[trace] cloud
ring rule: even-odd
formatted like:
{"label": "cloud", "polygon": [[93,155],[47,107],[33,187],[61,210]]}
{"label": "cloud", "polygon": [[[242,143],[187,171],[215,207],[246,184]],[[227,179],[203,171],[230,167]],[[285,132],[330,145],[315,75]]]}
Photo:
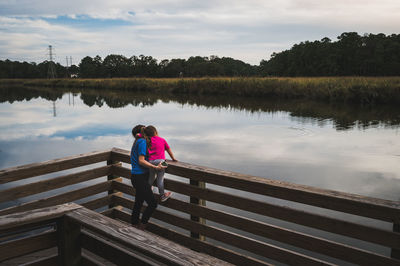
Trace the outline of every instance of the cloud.
{"label": "cloud", "polygon": [[151,55],[159,59],[179,57],[184,58],[193,55],[207,56],[213,54],[237,58],[257,65],[261,59],[268,59],[271,53],[289,49],[292,45],[301,41],[319,39],[326,37],[334,39],[343,32],[356,31],[360,33],[396,33],[400,20],[400,2],[391,0],[375,1],[318,1],[304,0],[262,1],[258,0],[240,1],[217,0],[213,1],[98,1],[39,1],[15,0],[0,2],[0,36],[1,57],[17,60],[42,61],[46,58],[43,54],[48,44],[52,44],[59,52],[61,63],[66,56],[73,56],[79,62],[83,56],[97,54],[104,56],[114,53],[122,54],[127,56],[143,54]]}

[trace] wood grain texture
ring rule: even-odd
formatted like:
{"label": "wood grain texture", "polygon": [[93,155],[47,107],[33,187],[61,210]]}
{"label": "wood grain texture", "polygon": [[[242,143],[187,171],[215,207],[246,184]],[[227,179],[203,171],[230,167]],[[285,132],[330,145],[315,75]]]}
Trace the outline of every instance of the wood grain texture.
{"label": "wood grain texture", "polygon": [[[200,181],[241,190],[291,201],[353,214],[390,222],[395,222],[400,220],[400,202],[396,201],[392,201],[336,191],[323,189],[260,177],[241,174],[207,167],[199,166],[182,162],[176,162],[168,161],[169,165],[166,171],[167,173]],[[125,151],[120,149],[113,149],[110,156],[124,162],[129,160],[129,151]]]}
{"label": "wood grain texture", "polygon": [[80,224],[84,227],[97,233],[102,235],[141,253],[152,258],[168,264],[175,265],[227,265],[229,264],[222,261],[203,254],[198,253],[167,240],[145,231],[139,230],[133,227],[104,216],[92,211],[82,208],[82,209],[71,212],[65,215],[75,222]]}
{"label": "wood grain texture", "polygon": [[[400,249],[397,245],[397,247],[393,247],[391,251],[391,257],[395,259],[400,260]],[[393,226],[393,232],[400,235],[400,223],[394,223]]]}
{"label": "wood grain texture", "polygon": [[18,257],[23,256],[21,255],[27,254],[41,250],[57,246],[57,240],[55,231],[49,231],[32,236],[28,236],[17,240],[9,241],[5,243],[0,243],[0,262],[11,258]]}
{"label": "wood grain texture", "polygon": [[0,210],[0,215],[6,215],[12,213],[25,211],[30,210],[37,208],[40,208],[52,206],[65,203],[74,201],[83,198],[103,192],[108,191],[111,186],[113,181],[107,181],[79,189],[49,197],[29,202],[19,205]]}
{"label": "wood grain texture", "polygon": [[9,168],[0,170],[0,184],[24,179],[36,176],[64,170],[82,166],[100,162],[109,160],[110,155],[110,151],[96,151],[98,152],[93,152],[56,159],[43,162],[24,165]]}
{"label": "wood grain texture", "polygon": [[108,239],[104,239],[91,233],[87,231],[83,231],[81,239],[82,247],[103,258],[115,264],[120,265],[124,265],[128,266],[133,265],[141,265],[158,266],[167,265],[154,260],[149,257],[135,253],[127,249],[117,245]]}
{"label": "wood grain texture", "polygon": [[391,247],[395,247],[400,245],[399,240],[400,235],[386,230],[341,220],[309,212],[294,209],[289,207],[272,204],[239,196],[235,196],[231,194],[210,189],[202,189],[191,186],[178,181],[165,179],[165,187],[170,190],[186,195],[195,195],[216,203],[243,210],[283,220],[326,231],[356,238],[362,240]]}
{"label": "wood grain texture", "polygon": [[[378,254],[328,240],[276,226],[216,210],[205,207],[187,203],[171,198],[164,206],[189,213],[197,213],[210,220],[257,235],[295,246],[339,259],[357,264],[377,263],[377,265],[384,263],[388,265],[393,265],[393,261],[389,258]],[[174,217],[170,217],[170,215],[162,212],[161,216],[159,215],[160,211],[156,210],[154,217],[168,223],[173,222]],[[132,208],[134,203],[131,199],[115,197],[115,199],[118,203],[127,208]],[[173,225],[181,227],[186,223],[182,220],[173,224]],[[225,242],[223,237],[221,241],[230,244],[229,238]],[[187,227],[182,227],[188,230],[192,230]],[[162,219],[169,216],[168,220]],[[209,237],[214,238],[212,234]],[[400,241],[399,237],[396,241]]]}
{"label": "wood grain texture", "polygon": [[[215,245],[207,242],[192,238],[181,233],[175,231],[171,229],[168,229],[150,221],[146,229],[158,235],[178,243],[182,245],[190,248],[199,252],[205,253],[212,256],[223,260],[236,265],[249,265],[260,266],[271,265],[271,264],[239,253],[220,246]],[[115,218],[129,223],[130,221],[131,214],[121,210],[115,210]]]}
{"label": "wood grain texture", "polygon": [[81,225],[77,223],[71,221],[68,216],[65,216],[57,220],[57,231],[58,253],[58,259],[59,265],[70,266],[77,266],[81,265],[81,253],[82,255],[80,239],[81,233]]}
{"label": "wood grain texture", "polygon": [[[341,220],[321,215],[277,205],[232,195],[227,193],[217,191],[210,189],[200,189],[178,181],[165,179],[165,184],[167,189],[186,195],[196,195],[210,201],[225,205],[231,207],[240,209],[275,218],[302,225],[354,238],[389,247],[399,247],[400,243],[400,233],[384,230],[378,228]],[[134,191],[131,186],[119,182],[115,184],[117,188],[127,194],[134,196]],[[162,204],[168,207],[175,208],[172,203],[177,201],[173,199]],[[179,211],[190,213],[189,209],[182,209],[184,205],[180,205]],[[118,203],[128,208],[133,208],[129,205],[125,206],[123,202]],[[203,213],[199,212],[197,215],[207,218]],[[237,225],[236,228],[241,229],[241,226]]]}
{"label": "wood grain texture", "polygon": [[66,203],[64,204],[48,207],[22,212],[5,215],[1,216],[0,223],[0,232],[9,231],[10,229],[26,225],[58,218],[66,213],[83,207],[74,203]]}
{"label": "wood grain texture", "polygon": [[109,205],[112,201],[113,195],[121,195],[122,193],[120,192],[116,192],[116,193],[102,197],[92,200],[82,203],[79,204],[81,205],[88,209],[93,210]]}
{"label": "wood grain texture", "polygon": [[[266,256],[269,258],[277,260],[286,263],[296,261],[303,263],[306,265],[312,265],[321,263],[321,261],[315,260],[307,256],[304,256],[300,254],[283,249],[255,240],[232,233],[220,229],[179,217],[157,209],[153,214],[154,218],[181,228],[198,233],[225,243],[244,249],[262,256]],[[118,202],[123,206],[131,209],[134,203],[132,200],[125,198],[120,198]]]}
{"label": "wood grain texture", "polygon": [[105,166],[88,170],[59,177],[57,177],[28,184],[15,187],[0,191],[0,202],[9,201],[28,196],[59,188],[78,183],[87,181],[101,177],[109,175],[111,172],[111,166]]}
{"label": "wood grain texture", "polygon": [[20,266],[52,266],[57,265],[57,261],[58,257],[57,255],[54,255],[50,256],[42,258],[19,265]]}

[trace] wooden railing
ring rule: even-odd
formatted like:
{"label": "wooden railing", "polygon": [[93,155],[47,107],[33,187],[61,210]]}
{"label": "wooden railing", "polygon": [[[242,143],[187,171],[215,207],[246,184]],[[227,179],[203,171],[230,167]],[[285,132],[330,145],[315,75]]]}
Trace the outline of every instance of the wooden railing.
{"label": "wooden railing", "polygon": [[120,265],[192,265],[196,264],[207,265],[231,265],[218,259],[198,253],[174,243],[97,213],[73,203],[59,205],[3,216],[0,222],[0,233],[11,233],[21,227],[26,229],[32,226],[55,224],[55,229],[42,234],[35,238],[31,237],[20,240],[15,240],[2,247],[3,254],[22,250],[19,245],[26,246],[26,241],[34,246],[51,247],[57,247],[56,253],[29,263],[29,265],[99,265],[100,263],[89,256],[83,254],[82,249],[89,250],[99,257]]}
{"label": "wooden railing", "polygon": [[[165,183],[166,189],[173,191],[175,195],[155,211],[148,227],[149,231],[200,252],[205,253],[234,264],[245,265],[264,265],[277,262],[294,265],[320,265],[341,264],[345,262],[364,265],[400,265],[400,202],[392,201],[321,189],[198,166],[180,162],[169,162]],[[130,183],[129,151],[116,149],[110,151],[91,153],[72,157],[7,169],[0,171],[0,184],[83,166],[104,162],[106,166],[96,166],[92,169],[13,187],[0,191],[0,203],[79,183],[81,188],[0,210],[1,215],[55,205],[78,200],[97,194],[97,198],[79,203],[90,209],[103,211],[106,215],[129,223],[135,192]],[[106,176],[106,180],[85,187],[86,181]]]}

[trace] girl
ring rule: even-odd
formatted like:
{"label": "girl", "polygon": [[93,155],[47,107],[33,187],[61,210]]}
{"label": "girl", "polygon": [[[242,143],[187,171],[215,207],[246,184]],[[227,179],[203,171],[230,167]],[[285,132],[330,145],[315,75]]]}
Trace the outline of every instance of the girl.
{"label": "girl", "polygon": [[[158,133],[155,127],[150,125],[144,129],[144,135],[148,138],[149,148],[148,146],[149,156],[149,163],[154,165],[158,165],[161,163],[165,162],[165,152],[166,150],[173,161],[177,161],[174,156],[168,144],[165,139],[158,136]],[[157,173],[157,185],[160,196],[160,200],[163,202],[167,200],[171,196],[172,192],[166,192],[165,194],[164,187],[164,177],[165,169],[157,170],[150,168],[149,183],[151,186],[155,179]]]}
{"label": "girl", "polygon": [[[133,186],[136,190],[135,203],[132,212],[131,221],[132,225],[140,229],[145,229],[146,226],[153,212],[157,208],[157,203],[151,190],[151,188],[148,182],[149,174],[149,169],[160,170],[166,168],[160,164],[156,165],[150,164],[147,160],[147,150],[148,144],[144,138],[138,138],[137,135],[145,127],[142,125],[137,125],[132,130],[132,135],[134,136],[135,140],[132,147],[130,158],[132,167],[131,174],[131,181]],[[141,221],[139,218],[141,209],[144,201],[146,200],[147,206],[142,216]],[[145,133],[144,136],[146,138]]]}

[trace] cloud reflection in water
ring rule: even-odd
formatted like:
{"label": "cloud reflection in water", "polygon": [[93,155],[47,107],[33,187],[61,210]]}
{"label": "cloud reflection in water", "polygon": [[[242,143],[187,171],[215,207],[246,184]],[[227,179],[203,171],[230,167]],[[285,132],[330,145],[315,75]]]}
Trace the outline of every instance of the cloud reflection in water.
{"label": "cloud reflection in water", "polygon": [[396,156],[400,149],[399,134],[397,128],[375,127],[364,129],[355,128],[343,131],[336,130],[332,120],[326,119],[320,124],[317,119],[309,118],[302,120],[285,111],[271,112],[250,112],[245,109],[223,108],[213,108],[182,103],[155,101],[153,105],[139,106],[129,105],[119,108],[111,108],[106,105],[85,105],[79,97],[75,97],[73,106],[69,95],[65,94],[62,98],[55,101],[56,115],[54,117],[53,102],[41,98],[18,102],[0,104],[0,168],[52,159],[91,151],[108,149],[115,147],[130,149],[132,138],[129,131],[136,124],[151,124],[157,127],[161,136],[167,139],[178,159],[185,162],[308,185],[395,200],[399,200],[400,182],[400,157]]}

